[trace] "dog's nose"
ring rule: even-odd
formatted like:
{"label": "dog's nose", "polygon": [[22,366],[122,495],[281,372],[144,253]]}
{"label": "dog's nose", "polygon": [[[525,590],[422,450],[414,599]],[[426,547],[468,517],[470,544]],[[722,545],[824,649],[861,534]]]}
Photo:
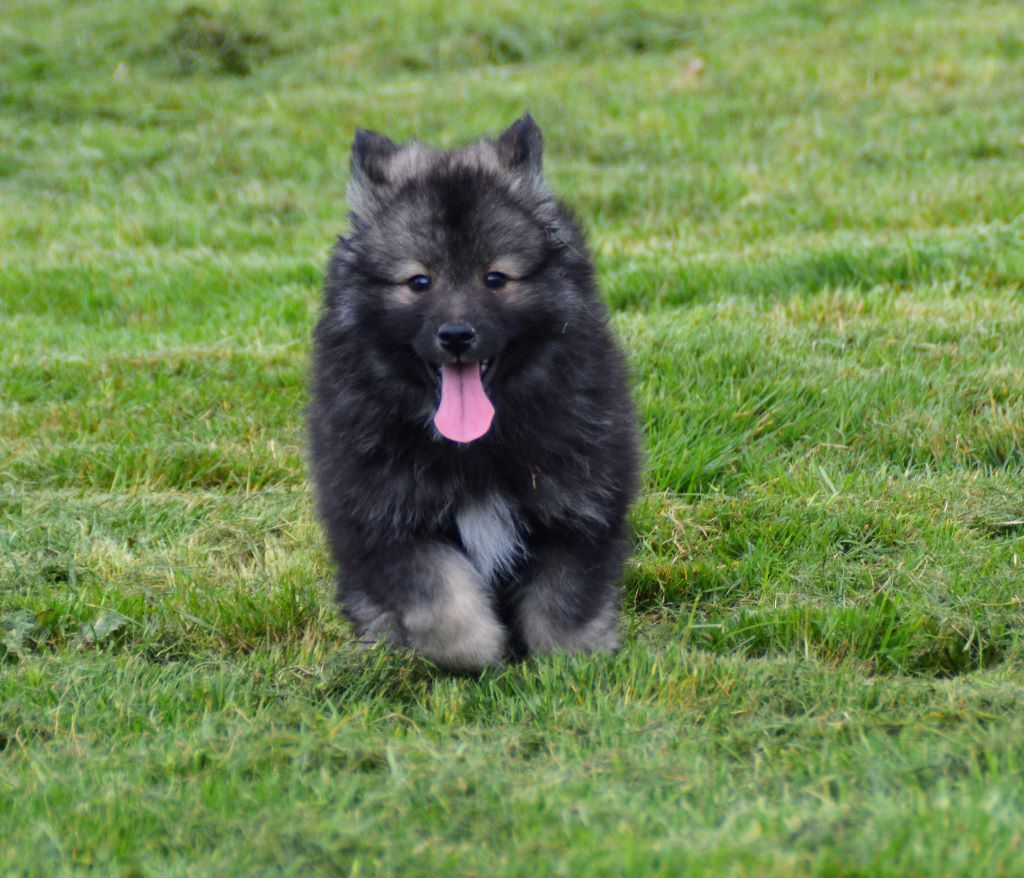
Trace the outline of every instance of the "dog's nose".
{"label": "dog's nose", "polygon": [[476,332],[472,326],[464,322],[450,322],[441,326],[436,334],[442,348],[456,355],[463,353],[471,347],[476,337]]}

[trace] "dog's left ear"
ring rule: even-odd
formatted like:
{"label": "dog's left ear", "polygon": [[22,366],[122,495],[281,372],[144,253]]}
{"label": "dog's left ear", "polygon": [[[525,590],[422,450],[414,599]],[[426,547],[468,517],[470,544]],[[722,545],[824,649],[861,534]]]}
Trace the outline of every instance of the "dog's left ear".
{"label": "dog's left ear", "polygon": [[530,114],[526,113],[516,121],[497,138],[496,144],[500,158],[508,169],[539,180],[542,173],[543,136],[539,127]]}

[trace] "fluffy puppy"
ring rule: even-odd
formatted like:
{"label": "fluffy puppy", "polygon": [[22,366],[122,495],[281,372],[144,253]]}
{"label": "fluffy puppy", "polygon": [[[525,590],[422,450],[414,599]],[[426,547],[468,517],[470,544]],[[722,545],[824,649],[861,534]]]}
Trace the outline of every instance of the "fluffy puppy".
{"label": "fluffy puppy", "polygon": [[472,671],[532,652],[612,650],[618,644],[618,580],[628,547],[627,512],[637,490],[639,441],[623,360],[611,336],[582,231],[566,208],[552,196],[541,175],[541,130],[527,114],[500,135],[446,152],[415,142],[398,145],[380,134],[358,130],[352,149],[349,197],[351,232],[338,240],[327,267],[322,315],[314,333],[312,400],[308,413],[311,467],[319,514],[338,570],[338,599],[363,639],[413,648],[442,667]]}

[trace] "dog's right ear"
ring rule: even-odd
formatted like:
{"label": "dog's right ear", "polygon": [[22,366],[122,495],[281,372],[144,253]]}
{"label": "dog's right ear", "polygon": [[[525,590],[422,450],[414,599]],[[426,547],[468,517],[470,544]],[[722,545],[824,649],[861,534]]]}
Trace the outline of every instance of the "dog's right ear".
{"label": "dog's right ear", "polygon": [[387,137],[374,131],[357,128],[352,145],[350,161],[350,178],[348,198],[351,209],[358,211],[360,205],[365,203],[374,188],[386,184],[389,178],[388,171],[391,160],[399,150],[398,146]]}
{"label": "dog's right ear", "polygon": [[374,131],[357,128],[352,145],[350,165],[353,176],[374,184],[381,184],[387,182],[387,165],[398,150],[397,145],[387,137]]}

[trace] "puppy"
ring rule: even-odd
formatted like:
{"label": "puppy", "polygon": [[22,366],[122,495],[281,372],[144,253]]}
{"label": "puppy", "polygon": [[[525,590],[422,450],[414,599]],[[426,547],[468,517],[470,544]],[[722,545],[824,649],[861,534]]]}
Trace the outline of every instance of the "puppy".
{"label": "puppy", "polygon": [[412,648],[443,667],[472,672],[527,653],[610,651],[618,645],[618,580],[628,548],[627,515],[639,481],[639,438],[623,360],[612,337],[581,228],[565,206],[554,198],[542,178],[542,134],[528,114],[497,137],[445,152],[414,142],[398,145],[374,131],[357,130],[351,154],[351,232],[337,241],[327,266],[322,314],[314,333],[312,400],[308,411],[311,468],[318,510],[338,571],[338,601],[364,641]]}

